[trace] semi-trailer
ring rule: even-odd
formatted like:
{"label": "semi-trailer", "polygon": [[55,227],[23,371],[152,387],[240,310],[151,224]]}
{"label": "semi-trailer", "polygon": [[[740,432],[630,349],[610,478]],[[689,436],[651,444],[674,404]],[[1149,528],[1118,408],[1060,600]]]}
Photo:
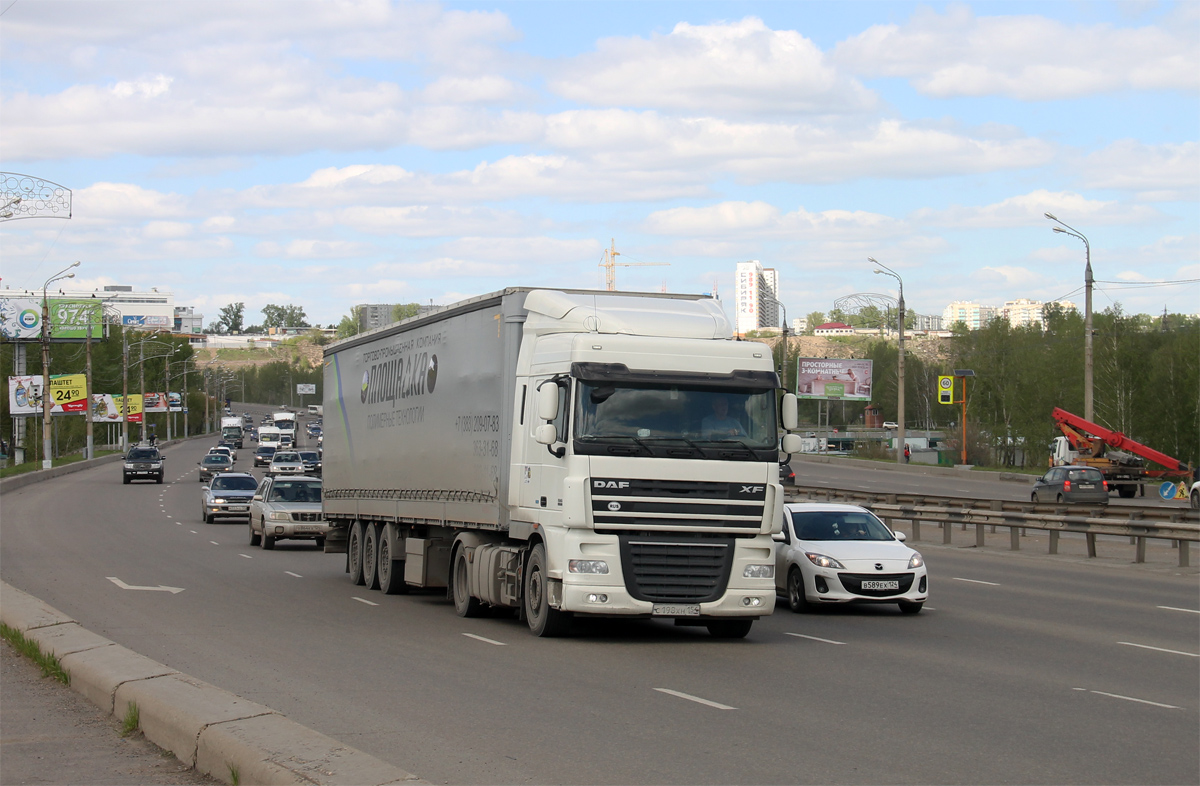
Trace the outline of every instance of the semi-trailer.
{"label": "semi-trailer", "polygon": [[566,633],[574,615],[658,618],[707,627],[714,637],[744,637],[756,619],[774,611],[774,533],[781,531],[783,492],[779,479],[779,451],[796,452],[800,437],[779,431],[796,427],[796,397],[781,393],[769,346],[736,340],[720,304],[707,296],[509,288],[331,344],[324,352],[324,515],[330,525],[324,551],[344,554],[351,581],[397,595],[413,587],[444,587],[459,616],[476,616],[490,607],[513,607],[538,637]]}

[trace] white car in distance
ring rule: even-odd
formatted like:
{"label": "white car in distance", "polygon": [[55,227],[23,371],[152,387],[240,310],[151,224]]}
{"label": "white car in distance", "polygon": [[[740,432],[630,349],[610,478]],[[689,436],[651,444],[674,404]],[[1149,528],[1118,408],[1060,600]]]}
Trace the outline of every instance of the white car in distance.
{"label": "white car in distance", "polygon": [[922,555],[905,545],[905,533],[892,531],[879,518],[863,507],[847,504],[801,502],[786,504],[783,531],[776,536],[776,586],[794,612],[807,612],[819,605],[843,603],[896,603],[903,613],[919,613],[928,596],[928,576]]}

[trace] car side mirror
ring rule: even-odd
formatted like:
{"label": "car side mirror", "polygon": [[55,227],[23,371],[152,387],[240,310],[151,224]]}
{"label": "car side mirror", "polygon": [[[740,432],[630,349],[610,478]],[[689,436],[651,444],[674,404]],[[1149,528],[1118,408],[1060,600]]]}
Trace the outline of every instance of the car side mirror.
{"label": "car side mirror", "polygon": [[907,538],[905,533],[901,531],[894,531],[894,535],[897,541],[901,542],[905,542]]}
{"label": "car side mirror", "polygon": [[252,501],[262,501],[264,497],[260,494],[256,494],[252,496]]}

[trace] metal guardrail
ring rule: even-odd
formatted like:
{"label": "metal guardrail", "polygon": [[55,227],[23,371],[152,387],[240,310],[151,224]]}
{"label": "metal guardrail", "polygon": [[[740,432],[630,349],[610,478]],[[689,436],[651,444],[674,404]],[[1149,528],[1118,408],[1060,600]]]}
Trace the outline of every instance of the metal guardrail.
{"label": "metal guardrail", "polygon": [[1059,536],[1063,531],[1085,534],[1088,557],[1096,557],[1096,535],[1129,536],[1134,543],[1136,563],[1145,562],[1147,538],[1169,540],[1179,550],[1179,567],[1190,567],[1190,542],[1200,542],[1200,514],[1186,509],[1133,506],[1078,506],[970,498],[868,492],[833,488],[795,487],[787,490],[791,498],[858,504],[869,508],[891,525],[891,520],[911,521],[914,540],[921,540],[921,523],[934,523],[941,527],[943,544],[952,544],[953,525],[975,526],[975,546],[984,547],[987,528],[1008,527],[1010,532],[1010,549],[1019,550],[1022,529],[1039,529],[1049,532],[1049,554],[1058,554]]}

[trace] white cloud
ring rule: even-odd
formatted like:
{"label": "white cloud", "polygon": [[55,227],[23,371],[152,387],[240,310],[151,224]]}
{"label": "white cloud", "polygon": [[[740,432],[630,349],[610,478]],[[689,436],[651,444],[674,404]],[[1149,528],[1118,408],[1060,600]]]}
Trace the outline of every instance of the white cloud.
{"label": "white cloud", "polygon": [[961,228],[1001,228],[1045,224],[1049,230],[1054,225],[1043,215],[1049,212],[1077,227],[1100,224],[1142,224],[1160,221],[1163,217],[1156,209],[1147,206],[1122,204],[1116,201],[1101,201],[1087,198],[1077,193],[1039,190],[1027,194],[1011,197],[997,203],[981,206],[968,206],[956,205],[943,209],[924,208],[913,212],[910,219],[915,223]]}
{"label": "white cloud", "polygon": [[255,254],[261,257],[279,257],[289,259],[336,259],[359,258],[376,251],[371,245],[364,243],[310,239],[297,239],[284,244],[269,242],[258,243],[255,247]]}
{"label": "white cloud", "polygon": [[1040,16],[975,16],[969,7],[955,3],[943,15],[927,7],[919,8],[905,25],[877,25],[838,44],[830,59],[850,72],[866,77],[907,77],[920,92],[937,98],[1002,95],[1022,100],[1055,100],[1123,90],[1179,90],[1191,92],[1200,87],[1200,48],[1196,48],[1197,29],[1194,18],[1177,17],[1175,26],[1115,28],[1107,24],[1071,26]]}
{"label": "white cloud", "polygon": [[1147,144],[1131,139],[1123,139],[1087,156],[1079,167],[1079,177],[1087,187],[1116,189],[1139,192],[1139,198],[1157,201],[1196,201],[1200,196],[1200,144],[1193,141],[1176,144]]}
{"label": "white cloud", "polygon": [[661,234],[703,237],[733,235],[793,239],[857,239],[866,235],[874,238],[897,235],[905,230],[903,223],[889,217],[862,211],[832,210],[812,213],[802,208],[786,214],[766,202],[726,202],[702,208],[677,208],[651,213],[644,223],[645,230]]}
{"label": "white cloud", "polygon": [[122,81],[113,86],[112,93],[119,98],[129,98],[133,97],[146,98],[154,98],[164,95],[169,91],[172,79],[165,75],[161,74],[135,81]]}
{"label": "white cloud", "polygon": [[97,182],[89,186],[73,191],[73,219],[87,222],[102,219],[125,222],[132,220],[182,218],[188,215],[187,198],[176,194],[165,194],[128,183]]}
{"label": "white cloud", "polygon": [[705,112],[801,113],[857,113],[874,107],[875,95],[827,63],[823,52],[810,40],[794,31],[771,31],[759,18],[747,17],[739,22],[707,25],[677,24],[669,35],[602,39],[596,51],[564,62],[549,80],[549,89],[570,99],[591,105],[669,108]]}

